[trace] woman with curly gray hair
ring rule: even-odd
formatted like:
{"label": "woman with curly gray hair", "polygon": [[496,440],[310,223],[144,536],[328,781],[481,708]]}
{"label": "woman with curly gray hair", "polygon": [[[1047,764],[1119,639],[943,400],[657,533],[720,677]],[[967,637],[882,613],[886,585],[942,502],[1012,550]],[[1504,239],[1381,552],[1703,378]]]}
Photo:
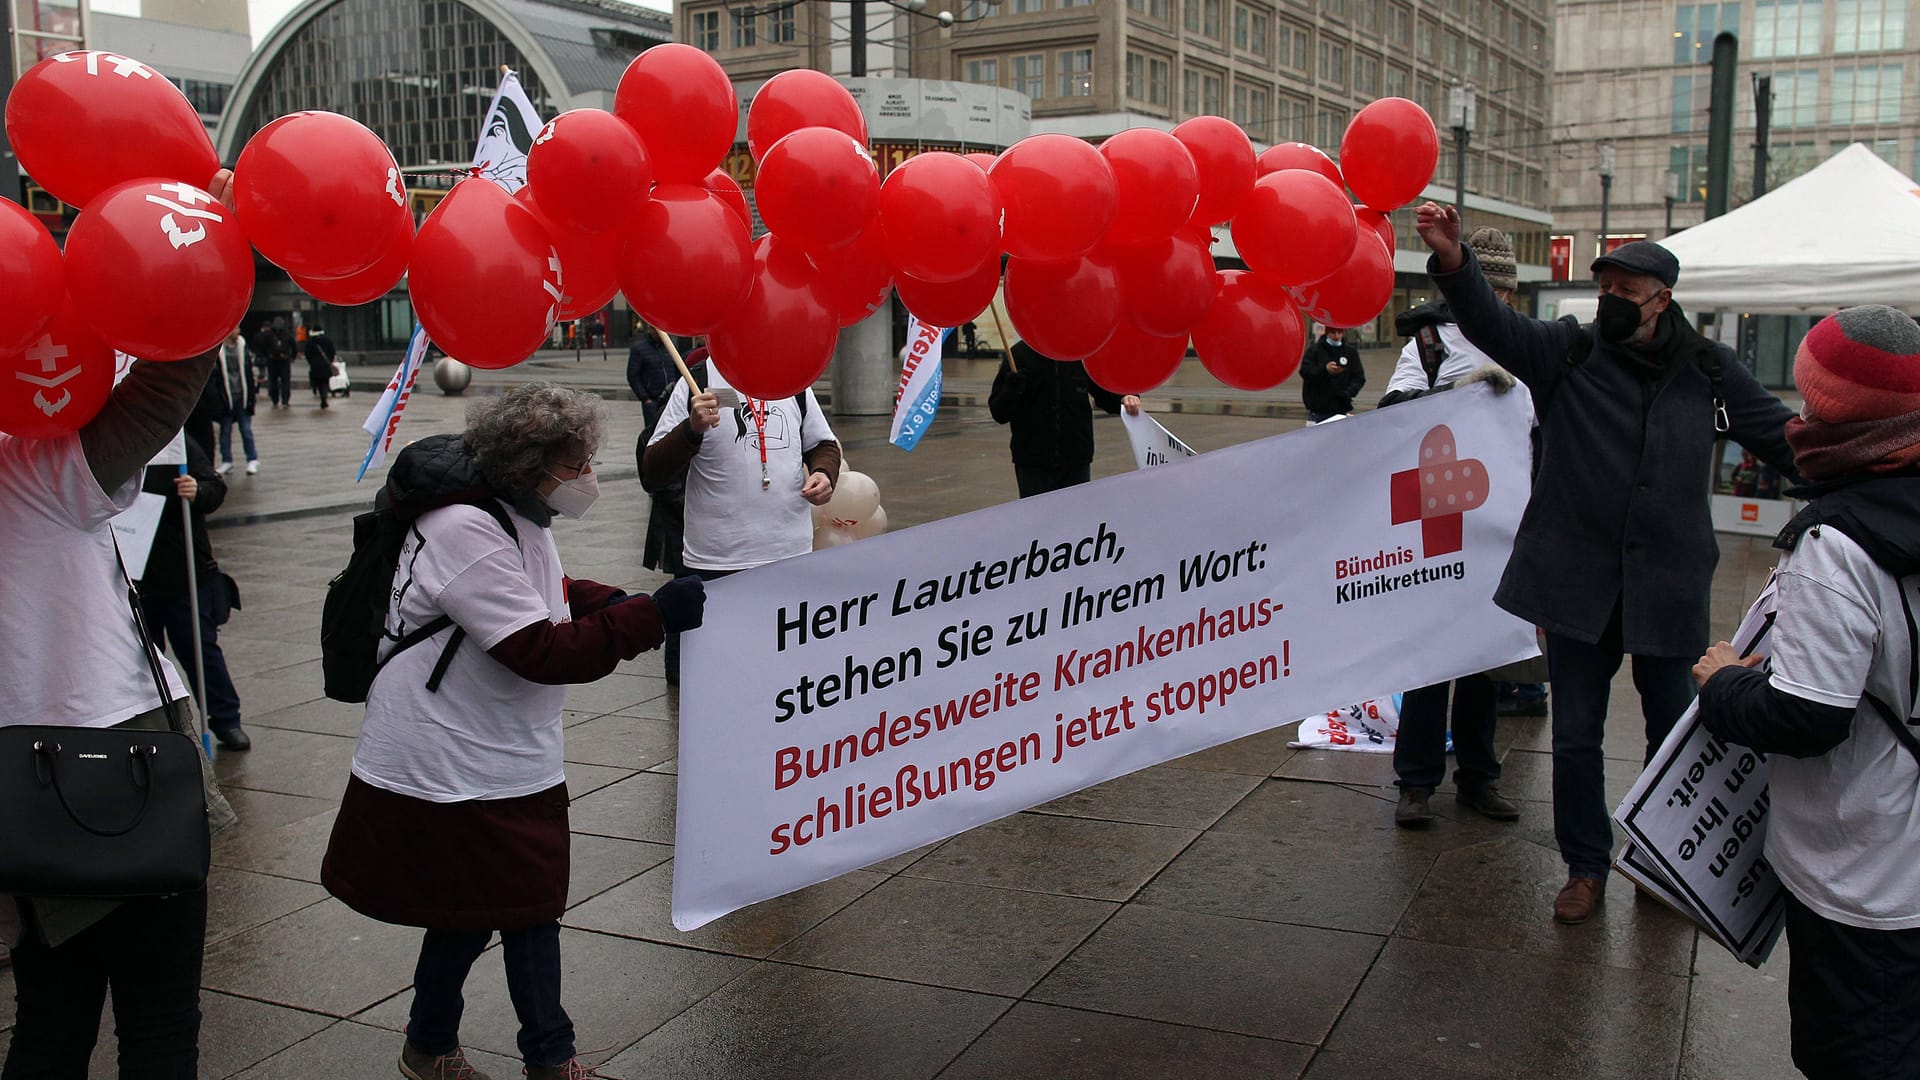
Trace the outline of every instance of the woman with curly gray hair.
{"label": "woman with curly gray hair", "polygon": [[461,990],[471,965],[499,930],[527,1077],[572,1080],[589,1074],[575,1056],[574,1027],[561,1005],[559,926],[568,888],[568,798],[562,763],[564,685],[594,681],[674,632],[699,626],[705,597],[698,577],[676,578],[650,596],[630,597],[612,586],[564,577],[550,527],[552,516],[583,517],[598,494],[592,459],[602,436],[597,398],[548,384],[531,384],[473,406],[465,433],[425,438],[400,452],[378,501],[406,523],[381,655],[343,799],[322,868],[322,883],[350,907],[379,921],[425,928],[399,1072],[413,1080],[486,1080],[460,1048]]}

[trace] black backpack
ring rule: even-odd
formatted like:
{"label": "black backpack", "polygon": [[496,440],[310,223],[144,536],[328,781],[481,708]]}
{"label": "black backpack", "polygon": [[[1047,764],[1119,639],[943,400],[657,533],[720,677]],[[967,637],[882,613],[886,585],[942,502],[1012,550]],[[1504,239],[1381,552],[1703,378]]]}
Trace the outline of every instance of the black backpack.
{"label": "black backpack", "polygon": [[[327,698],[348,703],[364,703],[379,669],[401,652],[454,624],[445,614],[394,639],[385,630],[399,558],[411,522],[383,506],[354,517],[353,550],[346,567],[329,582],[323,608],[321,634],[324,691]],[[463,629],[456,626],[425,687],[435,693],[465,635]],[[462,502],[486,510],[517,544],[517,531],[510,517],[491,496],[478,496]],[[379,647],[385,639],[396,643],[384,659],[379,657]]]}

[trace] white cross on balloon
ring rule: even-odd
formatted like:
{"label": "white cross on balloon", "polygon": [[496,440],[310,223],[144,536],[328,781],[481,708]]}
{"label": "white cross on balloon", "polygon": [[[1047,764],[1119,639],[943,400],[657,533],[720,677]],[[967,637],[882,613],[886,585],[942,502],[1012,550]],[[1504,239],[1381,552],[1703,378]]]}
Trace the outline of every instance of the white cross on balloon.
{"label": "white cross on balloon", "polygon": [[61,53],[53,58],[56,62],[64,64],[84,61],[88,76],[101,75],[100,63],[104,58],[113,68],[113,73],[123,78],[139,77],[143,80],[149,80],[156,74],[140,61],[117,54],[98,51]]}

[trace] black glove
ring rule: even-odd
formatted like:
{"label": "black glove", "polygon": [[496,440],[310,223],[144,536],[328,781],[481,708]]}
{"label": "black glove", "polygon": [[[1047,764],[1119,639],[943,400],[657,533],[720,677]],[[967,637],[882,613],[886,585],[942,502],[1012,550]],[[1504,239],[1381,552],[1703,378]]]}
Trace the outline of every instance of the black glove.
{"label": "black glove", "polygon": [[652,599],[666,632],[679,633],[700,627],[703,620],[705,596],[703,580],[694,574],[676,578],[661,587],[652,594]]}

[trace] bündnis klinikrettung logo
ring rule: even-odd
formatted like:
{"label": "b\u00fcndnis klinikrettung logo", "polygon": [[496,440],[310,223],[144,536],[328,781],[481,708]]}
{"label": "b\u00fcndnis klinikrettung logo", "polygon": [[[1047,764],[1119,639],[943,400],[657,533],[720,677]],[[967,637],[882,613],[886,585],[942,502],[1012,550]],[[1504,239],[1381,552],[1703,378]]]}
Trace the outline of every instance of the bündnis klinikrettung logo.
{"label": "b\u00fcndnis klinikrettung logo", "polygon": [[1457,552],[1463,548],[1463,514],[1484,504],[1490,488],[1486,469],[1478,459],[1458,459],[1456,439],[1447,425],[1437,425],[1426,434],[1420,446],[1418,467],[1397,472],[1390,476],[1390,512],[1393,526],[1418,520],[1421,524],[1423,552],[1426,559]]}

